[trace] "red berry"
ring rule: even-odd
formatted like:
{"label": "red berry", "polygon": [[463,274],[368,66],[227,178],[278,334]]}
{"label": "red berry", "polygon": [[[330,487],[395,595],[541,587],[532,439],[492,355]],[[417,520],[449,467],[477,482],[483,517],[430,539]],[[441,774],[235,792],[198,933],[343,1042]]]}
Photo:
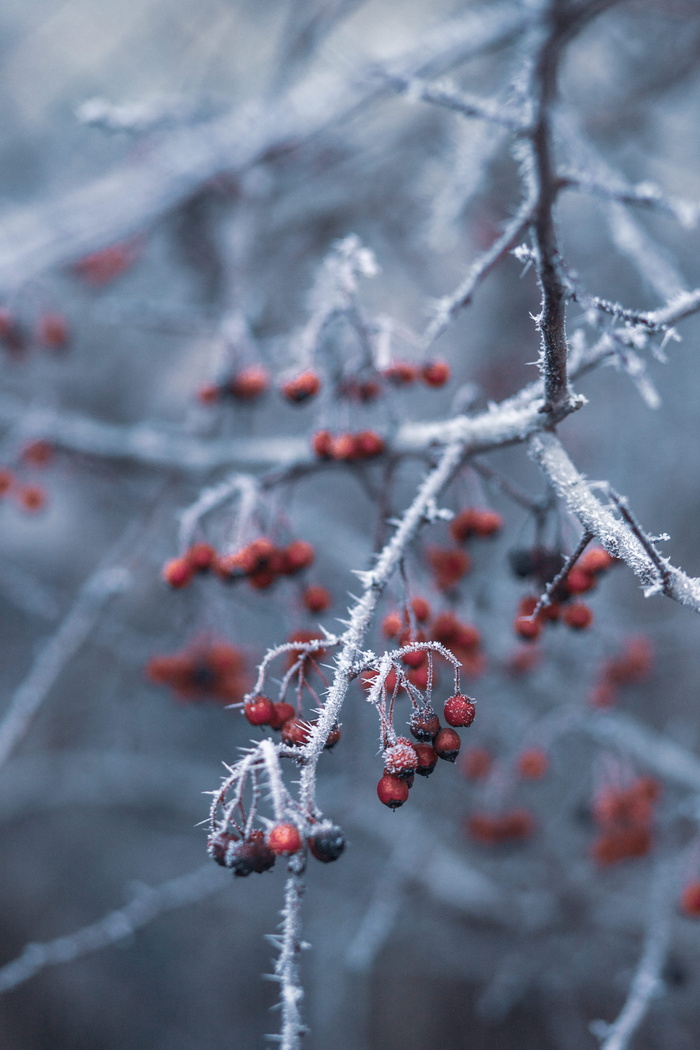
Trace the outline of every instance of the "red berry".
{"label": "red berry", "polygon": [[549,760],[545,752],[538,748],[531,748],[522,752],[518,758],[517,766],[520,776],[526,779],[540,779],[547,773],[549,766]]}
{"label": "red berry", "polygon": [[616,559],[601,547],[595,547],[589,549],[582,555],[577,564],[579,568],[588,573],[596,575],[607,570],[615,564]]}
{"label": "red berry", "polygon": [[593,707],[599,709],[605,709],[615,705],[617,698],[617,692],[614,684],[604,679],[596,684],[592,689],[588,697],[588,703]]}
{"label": "red berry", "polygon": [[269,385],[269,376],[267,370],[258,365],[251,365],[242,369],[227,382],[226,391],[239,400],[253,400],[265,393]]}
{"label": "red berry", "polygon": [[431,609],[429,604],[426,599],[420,596],[416,596],[411,601],[411,606],[416,620],[420,623],[425,623],[430,619],[431,613]]}
{"label": "red berry", "polygon": [[282,388],[282,393],[286,400],[292,403],[300,404],[314,396],[319,392],[321,384],[318,375],[313,371],[307,370],[286,382]]}
{"label": "red berry", "polygon": [[375,457],[383,453],[384,449],[384,441],[381,436],[372,430],[366,430],[355,435],[355,443],[356,453],[363,458],[370,458]]}
{"label": "red berry", "polygon": [[328,459],[332,457],[332,445],[333,439],[329,430],[320,430],[313,435],[311,444],[314,454],[320,458],[324,459]]}
{"label": "red berry", "polygon": [[17,490],[16,495],[21,507],[25,510],[32,513],[40,511],[46,505],[46,493],[40,486],[32,485],[28,485]]}
{"label": "red berry", "polygon": [[346,847],[346,840],[340,828],[327,822],[322,822],[306,840],[310,851],[315,858],[323,863],[329,863],[338,859]]}
{"label": "red berry", "polygon": [[197,392],[197,397],[200,402],[205,405],[215,404],[220,399],[221,391],[218,385],[211,383],[200,387]]}
{"label": "red berry", "polygon": [[399,613],[394,611],[387,614],[382,621],[382,632],[387,637],[397,637],[403,628],[403,622]]}
{"label": "red berry", "polygon": [[95,286],[104,286],[129,268],[134,262],[138,255],[138,246],[134,241],[127,243],[115,244],[85,256],[75,264],[73,268],[77,274],[89,283]]}
{"label": "red berry", "polygon": [[26,444],[20,454],[22,461],[33,466],[40,467],[46,466],[52,459],[54,455],[54,448],[48,441],[41,439],[37,439]]}
{"label": "red berry", "polygon": [[221,866],[228,866],[227,857],[230,847],[239,841],[239,836],[233,833],[220,831],[210,836],[207,845],[207,849],[210,856]]}
{"label": "red berry", "polygon": [[450,726],[457,727],[469,727],[475,719],[476,709],[474,702],[467,696],[460,694],[453,695],[445,702],[444,709],[444,716],[445,720]]}
{"label": "red berry", "polygon": [[396,809],[402,805],[407,801],[409,794],[409,788],[406,780],[400,778],[389,774],[384,774],[377,785],[377,795],[382,803],[392,809]]}
{"label": "red berry", "polygon": [[350,462],[358,457],[358,447],[354,435],[350,433],[344,433],[331,438],[330,445],[330,455],[332,459],[339,461]]}
{"label": "red berry", "polygon": [[492,756],[486,749],[475,747],[467,750],[460,761],[460,769],[464,776],[470,779],[484,779],[489,775],[493,762]]}
{"label": "red berry", "polygon": [[283,724],[282,729],[282,739],[285,744],[294,747],[303,747],[308,742],[310,734],[311,728],[308,722],[298,717],[294,717]]}
{"label": "red berry", "polygon": [[280,571],[286,575],[294,574],[310,566],[314,562],[315,556],[315,551],[313,546],[305,540],[296,540],[289,544],[282,553],[283,561]]}
{"label": "red berry", "polygon": [[37,340],[43,345],[52,349],[57,349],[66,345],[69,338],[68,327],[65,319],[60,313],[45,313],[40,319],[37,328]]}
{"label": "red berry", "polygon": [[417,366],[405,361],[396,360],[390,363],[383,371],[384,377],[397,386],[406,385],[415,382],[419,374]]}
{"label": "red berry", "polygon": [[327,589],[319,585],[310,585],[304,592],[302,596],[302,601],[305,607],[312,613],[319,613],[327,610],[331,604],[331,595]]}
{"label": "red berry", "polygon": [[282,728],[284,724],[295,717],[296,711],[292,704],[285,702],[278,702],[273,705],[273,712],[269,720],[271,728],[277,730]]}
{"label": "red berry", "polygon": [[403,663],[409,667],[415,669],[422,667],[427,661],[427,650],[413,650],[403,654],[401,658]]}
{"label": "red berry", "polygon": [[419,775],[426,777],[430,775],[436,767],[438,758],[437,753],[431,745],[427,743],[419,743],[415,745],[415,750],[417,757],[417,764],[415,772]]}
{"label": "red berry", "polygon": [[383,755],[385,773],[398,777],[408,777],[416,771],[417,759],[416,751],[412,743],[406,738],[398,738],[397,743],[386,748]]}
{"label": "red berry", "polygon": [[514,622],[514,630],[520,637],[527,641],[535,641],[539,636],[541,632],[541,623],[537,620],[532,620],[526,616],[518,615]]}
{"label": "red berry", "polygon": [[178,589],[186,586],[191,581],[193,574],[193,569],[189,562],[186,558],[176,558],[167,562],[162,571],[162,578],[173,588]]}
{"label": "red berry", "polygon": [[267,843],[270,850],[277,855],[283,855],[292,854],[298,852],[302,844],[301,836],[296,826],[290,823],[280,823],[271,828],[267,837]]}
{"label": "red berry", "polygon": [[428,385],[435,388],[441,387],[449,381],[451,374],[450,366],[444,360],[435,360],[424,365],[421,370],[421,375],[424,382]]}
{"label": "red berry", "polygon": [[12,472],[6,468],[0,468],[0,496],[6,495],[12,487],[14,480],[14,476]]}
{"label": "red berry", "polygon": [[268,697],[260,696],[255,699],[246,703],[243,708],[245,717],[251,725],[257,726],[270,724],[273,718],[275,705]]}
{"label": "red berry", "polygon": [[229,847],[226,853],[226,865],[237,877],[246,877],[253,872],[260,873],[270,869],[274,865],[276,857],[265,841],[263,832],[255,829],[246,840]]}
{"label": "red berry", "polygon": [[584,602],[576,602],[566,607],[562,615],[563,621],[571,628],[577,630],[582,630],[588,628],[593,620],[593,614],[590,608]]}
{"label": "red berry", "polygon": [[212,565],[216,557],[216,553],[214,549],[211,545],[204,542],[199,542],[192,545],[187,552],[185,556],[193,570],[200,572],[208,570]]}
{"label": "red berry", "polygon": [[422,742],[428,742],[433,740],[440,728],[440,724],[438,716],[430,709],[425,708],[419,711],[414,711],[409,726],[410,732],[415,739]]}
{"label": "red berry", "polygon": [[463,550],[433,546],[427,549],[427,559],[434,573],[436,584],[440,590],[448,590],[457,585],[462,578],[469,570],[471,566],[471,560]]}
{"label": "red berry", "polygon": [[451,762],[455,762],[460,750],[461,743],[459,735],[452,728],[441,728],[433,742],[433,747],[439,758]]}
{"label": "red berry", "polygon": [[694,881],[684,886],[681,896],[680,905],[681,909],[686,916],[693,918],[700,918],[700,881]]}
{"label": "red berry", "polygon": [[586,593],[594,587],[596,582],[594,577],[590,572],[586,571],[580,566],[574,566],[569,572],[564,582],[565,587],[569,594],[573,595]]}
{"label": "red berry", "polygon": [[490,538],[499,532],[503,526],[503,518],[498,512],[488,509],[477,509],[474,513],[472,528],[474,535],[480,538]]}

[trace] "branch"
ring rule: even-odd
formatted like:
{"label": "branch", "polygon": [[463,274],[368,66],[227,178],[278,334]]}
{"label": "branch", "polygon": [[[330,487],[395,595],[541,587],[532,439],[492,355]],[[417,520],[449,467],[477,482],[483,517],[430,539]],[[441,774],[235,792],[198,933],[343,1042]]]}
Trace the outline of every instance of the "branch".
{"label": "branch", "polygon": [[199,901],[225,886],[220,872],[208,863],[192,872],[170,879],[154,887],[144,887],[126,906],[108,913],[101,919],[72,933],[42,944],[29,943],[18,957],[0,968],[0,994],[16,987],[47,967],[69,962],[126,938],[161,915]]}
{"label": "branch", "polygon": [[660,572],[645,543],[641,542],[627,522],[619,520],[594,494],[590,485],[576,469],[556,436],[543,432],[533,436],[530,441],[530,454],[540,467],[572,514],[577,518],[585,530],[595,536],[610,554],[625,561],[643,584],[646,596],[662,593],[700,613],[700,578],[692,578],[663,560],[664,573]]}
{"label": "branch", "polygon": [[[273,979],[279,982],[282,1017],[281,1035],[268,1037],[280,1043],[282,1050],[300,1050],[302,1037],[306,1030],[301,1020],[300,1004],[304,994],[300,980],[298,959],[301,949],[306,946],[301,939],[301,927],[300,916],[304,885],[301,873],[290,870],[285,887],[285,900],[282,912],[282,938],[273,937],[269,939],[279,945],[280,953],[276,963]],[[290,869],[295,865],[294,858],[290,863]]]}

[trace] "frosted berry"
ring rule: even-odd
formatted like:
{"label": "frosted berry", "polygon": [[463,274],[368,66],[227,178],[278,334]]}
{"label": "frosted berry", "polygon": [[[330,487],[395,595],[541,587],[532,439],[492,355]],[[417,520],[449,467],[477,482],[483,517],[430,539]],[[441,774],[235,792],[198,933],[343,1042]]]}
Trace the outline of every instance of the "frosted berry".
{"label": "frosted berry", "polygon": [[455,762],[460,750],[461,743],[459,735],[451,728],[441,728],[433,742],[433,747],[439,758],[451,762]]}
{"label": "frosted berry", "polygon": [[421,370],[421,376],[424,382],[428,385],[435,388],[441,387],[449,381],[451,374],[450,366],[444,360],[435,360],[424,365]]}
{"label": "frosted berry", "polygon": [[445,702],[444,709],[444,717],[448,725],[455,727],[467,727],[471,725],[474,720],[476,712],[476,707],[473,701],[467,696],[460,694],[453,695]]}
{"label": "frosted berry", "polygon": [[292,403],[300,404],[313,397],[319,392],[321,384],[318,375],[313,371],[307,370],[286,382],[282,388],[282,393],[286,400]]}
{"label": "frosted berry", "polygon": [[401,806],[407,801],[409,794],[409,787],[405,780],[390,774],[384,774],[377,785],[377,794],[381,802],[389,808],[395,809]]}
{"label": "frosted berry", "polygon": [[260,696],[246,703],[243,708],[244,714],[249,723],[256,726],[271,724],[274,714],[275,704],[268,697]]}
{"label": "frosted berry", "polygon": [[424,709],[413,713],[409,727],[411,734],[417,741],[424,742],[431,742],[440,730],[440,724],[438,716],[431,710]]}
{"label": "frosted berry", "polygon": [[407,777],[416,771],[417,757],[413,744],[406,738],[398,738],[396,744],[386,748],[383,755],[385,773],[398,777]]}
{"label": "frosted berry", "polygon": [[286,855],[298,852],[302,844],[301,836],[296,826],[290,823],[280,823],[271,828],[267,837],[267,845],[272,852],[277,855]]}
{"label": "frosted berry", "polygon": [[590,608],[584,602],[576,602],[566,607],[562,615],[563,621],[571,628],[577,630],[583,630],[589,627],[593,620],[593,614]]}
{"label": "frosted berry", "polygon": [[308,742],[310,733],[310,727],[309,723],[297,717],[295,717],[285,722],[282,727],[282,739],[284,743],[294,747],[302,747]]}
{"label": "frosted berry", "polygon": [[230,847],[235,843],[239,841],[239,836],[233,833],[220,831],[210,836],[207,845],[207,849],[210,856],[221,866],[228,866],[227,859],[227,855]]}
{"label": "frosted berry", "polygon": [[337,826],[323,822],[307,839],[309,849],[313,856],[322,863],[331,863],[338,859],[346,847],[346,841],[342,830]]}
{"label": "frosted berry", "polygon": [[263,831],[257,830],[252,832],[247,839],[228,848],[226,854],[226,865],[237,877],[245,877],[254,872],[261,873],[269,869],[274,865],[276,857],[265,841]]}

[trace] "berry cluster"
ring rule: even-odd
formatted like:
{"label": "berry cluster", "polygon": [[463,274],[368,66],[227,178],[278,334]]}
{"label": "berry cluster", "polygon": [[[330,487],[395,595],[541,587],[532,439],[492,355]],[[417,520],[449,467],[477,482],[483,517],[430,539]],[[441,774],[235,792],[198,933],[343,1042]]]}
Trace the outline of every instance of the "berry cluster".
{"label": "berry cluster", "polygon": [[382,803],[392,809],[396,809],[406,802],[416,774],[425,777],[430,776],[436,768],[438,759],[454,763],[458,756],[461,744],[460,738],[454,727],[467,727],[471,725],[477,712],[474,701],[464,694],[457,693],[446,700],[443,715],[449,727],[442,727],[438,717],[428,704],[421,707],[415,705],[409,727],[416,743],[405,737],[399,737],[392,743],[387,742],[383,752],[384,772],[377,786],[377,795]]}
{"label": "berry cluster", "polygon": [[306,846],[313,857],[323,863],[330,863],[338,859],[346,848],[346,841],[342,830],[326,820],[313,825],[305,840],[296,824],[289,822],[280,822],[273,825],[266,834],[260,829],[254,829],[245,833],[241,831],[217,831],[210,836],[207,846],[209,854],[216,863],[227,868],[237,877],[245,877],[253,873],[260,873],[272,869],[277,858],[297,854]]}
{"label": "berry cluster", "polygon": [[327,430],[320,430],[313,435],[311,443],[312,449],[316,456],[322,459],[350,462],[376,457],[382,454],[385,446],[382,438],[375,430],[366,430],[356,433],[345,432],[334,436]]}
{"label": "berry cluster", "polygon": [[151,681],[170,688],[178,699],[186,701],[215,700],[228,704],[239,702],[245,694],[249,684],[244,657],[240,650],[226,643],[198,641],[185,650],[169,655],[151,657],[146,666],[146,675]]}
{"label": "berry cluster", "polygon": [[267,589],[281,576],[291,576],[310,566],[316,557],[312,544],[302,540],[295,540],[285,547],[278,547],[265,537],[259,537],[233,554],[219,555],[208,543],[195,543],[181,556],[166,563],[162,571],[163,578],[172,588],[179,589],[189,584],[195,574],[213,570],[222,579],[228,581],[246,578],[254,589]]}
{"label": "berry cluster", "polygon": [[[551,591],[548,602],[534,615],[539,602],[538,596],[528,595],[520,600],[514,624],[515,633],[528,642],[536,640],[546,624],[560,621],[573,630],[586,630],[593,621],[593,613],[586,603],[576,600],[576,596],[588,592],[596,586],[598,578],[615,563],[615,559],[602,548],[596,547],[583,554]],[[534,548],[528,551],[511,552],[511,564],[517,576],[534,578],[538,583],[545,585],[553,581],[564,566],[564,560],[561,554],[541,548]]]}
{"label": "berry cluster", "polygon": [[626,787],[616,787],[607,785],[600,789],[593,801],[592,816],[599,829],[598,835],[592,846],[592,856],[599,865],[606,866],[628,859],[646,855],[651,849],[654,806],[660,795],[660,785],[656,779],[643,775]]}
{"label": "berry cluster", "polygon": [[229,398],[238,401],[255,401],[268,391],[269,383],[269,374],[263,366],[253,364],[241,369],[217,383],[206,384],[199,389],[198,398],[204,404],[211,404]]}
{"label": "berry cluster", "polygon": [[653,651],[649,639],[644,636],[628,638],[621,654],[604,662],[589,696],[589,703],[596,708],[607,708],[613,706],[616,701],[620,688],[642,682],[649,676],[653,663]]}
{"label": "berry cluster", "polygon": [[36,439],[26,444],[21,451],[19,457],[19,466],[17,470],[13,470],[8,467],[0,467],[0,498],[7,496],[13,496],[21,510],[31,513],[36,513],[44,508],[47,500],[46,491],[42,486],[32,483],[25,484],[21,477],[23,467],[40,469],[50,464],[54,455],[54,448],[49,442],[43,439]]}
{"label": "berry cluster", "polygon": [[437,359],[425,363],[421,366],[402,360],[394,360],[381,371],[381,375],[394,385],[399,386],[410,385],[420,379],[429,387],[436,388],[444,386],[449,380],[451,376],[451,370],[449,365],[445,360]]}
{"label": "berry cluster", "polygon": [[490,846],[529,838],[535,830],[535,822],[533,816],[527,809],[519,807],[499,814],[481,813],[474,813],[465,821],[465,830],[470,837],[481,844]]}

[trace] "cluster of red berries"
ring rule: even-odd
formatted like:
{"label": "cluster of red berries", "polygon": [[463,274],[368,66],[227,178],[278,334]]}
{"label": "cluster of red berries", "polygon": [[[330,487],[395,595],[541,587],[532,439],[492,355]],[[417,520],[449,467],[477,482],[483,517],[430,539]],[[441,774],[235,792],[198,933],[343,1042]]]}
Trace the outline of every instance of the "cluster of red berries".
{"label": "cluster of red berries", "polygon": [[503,528],[503,519],[501,514],[488,508],[469,507],[462,510],[454,517],[450,524],[450,534],[456,543],[463,543],[472,538],[490,538],[496,535]]}
{"label": "cluster of red berries", "polygon": [[525,808],[519,807],[499,814],[485,813],[474,813],[465,821],[465,830],[470,837],[481,844],[490,846],[529,838],[535,830],[535,822],[531,813]]}
{"label": "cluster of red berries", "polygon": [[103,287],[131,268],[138,258],[141,250],[141,243],[140,239],[135,238],[129,241],[111,245],[85,256],[72,266],[74,273],[94,287]]}
{"label": "cluster of red berries", "polygon": [[459,693],[449,697],[444,706],[444,717],[449,727],[442,727],[438,717],[431,708],[427,707],[414,711],[409,727],[415,743],[406,737],[398,737],[395,743],[386,745],[383,755],[384,772],[377,786],[377,795],[382,803],[392,809],[396,809],[406,802],[416,774],[427,778],[436,769],[438,758],[454,763],[458,756],[461,744],[460,738],[455,729],[472,725],[476,712],[475,702],[467,696]]}
{"label": "cluster of red berries", "polygon": [[[308,742],[311,731],[316,724],[316,721],[307,721],[298,716],[294,706],[284,701],[275,702],[261,694],[245,702],[242,712],[250,724],[257,726],[268,726],[274,730],[281,730],[282,740],[288,747],[304,747]],[[324,746],[329,750],[337,744],[341,735],[340,727],[336,725],[330,730]]]}
{"label": "cluster of red berries", "polygon": [[402,360],[395,360],[382,370],[381,374],[394,385],[399,386],[410,385],[420,379],[429,387],[436,388],[444,386],[451,377],[451,370],[449,365],[446,361],[437,359],[426,363],[421,366]]}
{"label": "cluster of red berries", "polygon": [[[5,467],[0,467],[0,498],[9,495],[13,496],[21,509],[31,513],[36,513],[45,507],[47,498],[44,488],[36,484],[24,484],[15,472]],[[33,468],[41,468],[47,466],[52,460],[54,453],[54,448],[47,440],[38,439],[28,443],[22,450],[19,457],[21,465]]]}
{"label": "cluster of red berries", "polygon": [[182,651],[169,655],[151,657],[146,666],[146,675],[152,682],[169,687],[179,699],[186,701],[216,700],[228,704],[240,702],[250,685],[246,671],[245,660],[240,650],[224,642],[209,643],[201,641]]}
{"label": "cluster of red berries", "polygon": [[315,584],[307,586],[302,594],[302,603],[309,612],[314,614],[324,612],[332,605],[332,598],[328,589],[320,585]]}
{"label": "cluster of red berries", "polygon": [[679,903],[680,909],[685,916],[692,918],[700,918],[700,881],[694,880],[687,884],[682,891]]}
{"label": "cluster of red berries", "polygon": [[592,804],[592,816],[599,829],[598,835],[592,846],[592,856],[599,865],[606,866],[628,859],[646,855],[651,848],[654,805],[660,796],[660,783],[650,776],[641,776],[625,788],[607,785],[600,789]]}
{"label": "cluster of red berries", "polygon": [[[478,676],[485,670],[485,659],[481,649],[481,635],[475,626],[461,621],[451,612],[440,612],[433,618],[429,603],[422,596],[411,599],[411,608],[416,624],[426,626],[413,628],[408,622],[407,610],[402,614],[397,610],[387,613],[382,622],[382,631],[386,638],[395,638],[401,647],[423,643],[429,638],[445,646],[461,664],[464,672],[472,677]],[[428,649],[417,649],[404,654],[402,661],[409,669],[405,675],[411,684],[422,690],[427,687],[429,674],[428,665]],[[396,685],[396,673],[392,670],[386,678],[387,689],[392,693]],[[369,689],[376,677],[375,670],[362,675],[363,682]],[[433,684],[437,683],[437,672],[433,669]]]}
{"label": "cluster of red berries", "polygon": [[163,578],[171,587],[178,589],[186,586],[196,574],[213,570],[222,579],[228,581],[246,577],[253,588],[264,589],[270,586],[281,576],[291,576],[310,566],[316,557],[312,544],[302,540],[297,540],[282,548],[275,546],[268,538],[260,537],[233,554],[220,555],[207,543],[195,543],[181,556],[166,563],[162,571]]}
{"label": "cluster of red berries", "polygon": [[234,373],[219,383],[209,383],[200,388],[197,396],[202,404],[211,404],[224,399],[229,398],[240,401],[253,401],[265,394],[268,389],[270,380],[267,370],[259,365],[249,365]]}
{"label": "cluster of red berries", "polygon": [[383,453],[385,446],[382,437],[373,430],[366,430],[356,433],[345,432],[334,436],[327,430],[320,430],[313,435],[311,443],[312,449],[316,456],[322,459],[350,462],[377,457]]}
{"label": "cluster of red berries", "polygon": [[[538,602],[538,597],[529,595],[521,599],[514,623],[515,632],[526,641],[535,641],[546,624],[561,621],[574,630],[586,630],[593,622],[593,613],[585,602],[574,600],[577,596],[593,589],[600,575],[607,571],[616,561],[604,548],[595,547],[584,553],[554,589],[549,604],[542,607],[533,619],[533,614]],[[536,568],[527,575],[532,575],[541,582],[544,569],[554,578],[559,570],[553,571],[558,560],[552,552],[544,552],[539,548],[535,548],[536,557],[532,560]]]}
{"label": "cluster of red berries", "polygon": [[[209,837],[208,844],[208,853],[218,864],[231,870],[235,876],[246,877],[254,872],[261,873],[272,868],[278,856],[289,856],[299,853],[304,847],[304,840],[297,826],[287,821],[273,825],[266,835],[261,829],[255,829],[244,835],[238,832],[219,831]],[[342,830],[326,820],[315,826],[305,841],[310,853],[323,864],[338,860],[347,845]]]}
{"label": "cluster of red berries", "polygon": [[628,639],[621,654],[604,662],[602,666],[597,680],[589,696],[590,705],[597,708],[607,708],[613,706],[617,699],[618,691],[622,687],[643,682],[650,674],[653,663],[653,652],[650,640],[644,636],[637,636]]}
{"label": "cluster of red berries", "polygon": [[[456,586],[471,569],[471,556],[459,547],[447,547],[432,545],[427,548],[426,557],[434,575],[436,586],[441,590],[447,591]],[[450,524],[450,533],[455,543],[462,544],[473,538],[491,538],[499,532],[503,524],[502,515],[487,508],[470,507],[463,510],[457,514]]]}
{"label": "cluster of red berries", "polygon": [[27,332],[18,318],[8,308],[0,308],[0,341],[9,354],[17,356],[21,355],[32,345],[49,350],[60,350],[67,346],[70,336],[68,325],[63,315],[57,312],[45,312],[38,318],[32,336]]}

